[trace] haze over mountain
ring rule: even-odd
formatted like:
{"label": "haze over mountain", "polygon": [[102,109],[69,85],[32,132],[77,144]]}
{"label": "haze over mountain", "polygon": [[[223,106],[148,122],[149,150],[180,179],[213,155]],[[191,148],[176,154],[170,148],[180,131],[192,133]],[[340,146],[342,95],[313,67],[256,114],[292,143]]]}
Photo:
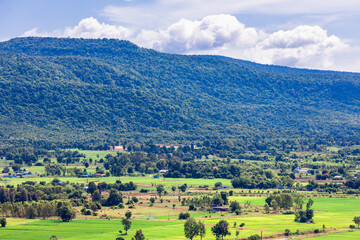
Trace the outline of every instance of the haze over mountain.
{"label": "haze over mountain", "polygon": [[245,136],[260,136],[272,138],[285,137],[310,136],[314,134],[349,134],[358,133],[360,129],[360,74],[299,69],[257,64],[240,60],[215,56],[190,56],[166,54],[139,47],[127,41],[102,39],[39,38],[18,38],[0,43],[0,136],[3,141],[16,140],[47,140],[55,142],[68,141],[87,141],[91,139],[150,139],[169,142],[200,139],[208,137],[237,138]]}

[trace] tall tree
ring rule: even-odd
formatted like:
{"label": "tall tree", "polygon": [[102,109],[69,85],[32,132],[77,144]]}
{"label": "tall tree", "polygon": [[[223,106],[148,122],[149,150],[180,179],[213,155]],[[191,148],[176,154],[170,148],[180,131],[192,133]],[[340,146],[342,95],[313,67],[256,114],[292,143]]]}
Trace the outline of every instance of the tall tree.
{"label": "tall tree", "polygon": [[192,240],[195,236],[199,235],[199,227],[194,218],[188,218],[185,223],[184,226],[185,237],[190,239]]}
{"label": "tall tree", "polygon": [[126,234],[127,236],[127,232],[131,227],[131,221],[125,218],[122,220],[122,224],[124,227],[125,232],[126,230]]}
{"label": "tall tree", "polygon": [[216,237],[216,238],[220,238],[220,236],[222,240],[226,235],[230,235],[231,234],[229,230],[228,229],[228,222],[225,220],[220,220],[216,225],[211,228],[211,229],[213,233]]}
{"label": "tall tree", "polygon": [[201,240],[202,240],[202,238],[206,236],[206,229],[204,223],[200,221],[198,221],[198,232]]}
{"label": "tall tree", "polygon": [[142,231],[142,229],[138,229],[137,231],[136,229],[136,233],[134,237],[135,239],[136,240],[145,240],[145,237]]}

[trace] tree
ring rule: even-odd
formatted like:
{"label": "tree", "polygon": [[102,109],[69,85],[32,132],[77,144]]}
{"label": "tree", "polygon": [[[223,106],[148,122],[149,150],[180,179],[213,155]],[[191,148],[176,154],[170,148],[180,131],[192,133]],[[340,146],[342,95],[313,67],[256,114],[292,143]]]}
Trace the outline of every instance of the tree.
{"label": "tree", "polygon": [[99,190],[96,190],[92,195],[92,200],[95,201],[101,201],[101,194]]}
{"label": "tree", "polygon": [[198,221],[198,228],[200,239],[202,240],[202,238],[206,236],[206,229],[204,223],[200,221]]}
{"label": "tree", "polygon": [[266,203],[265,202],[264,209],[266,213],[269,213],[270,212],[270,208],[268,204]]}
{"label": "tree", "polygon": [[88,187],[87,192],[91,194],[93,194],[97,189],[97,187],[95,183],[94,182],[90,182],[88,185]]}
{"label": "tree", "polygon": [[129,219],[131,218],[132,214],[132,212],[131,211],[127,211],[125,214],[126,218]]}
{"label": "tree", "polygon": [[125,218],[122,220],[122,224],[124,227],[125,232],[126,230],[126,234],[124,235],[127,235],[127,231],[131,228],[131,221]]}
{"label": "tree", "polygon": [[161,184],[156,187],[157,194],[158,192],[159,197],[161,197],[161,196],[165,189],[164,190],[164,185],[161,185]]}
{"label": "tree", "polygon": [[192,240],[195,236],[199,235],[199,230],[198,225],[195,220],[194,218],[188,218],[184,224],[184,227],[185,237],[190,239]]}
{"label": "tree", "polygon": [[248,237],[248,240],[260,240],[260,236],[256,234],[254,235],[252,235]]}
{"label": "tree", "polygon": [[118,205],[118,204],[123,202],[121,192],[120,194],[117,190],[113,189],[110,192],[109,196],[107,200],[107,203],[105,203],[109,206],[114,206]]}
{"label": "tree", "polygon": [[54,235],[53,235],[48,239],[51,240],[57,240],[57,237]]}
{"label": "tree", "polygon": [[135,237],[134,235],[135,240],[145,240],[145,237],[142,231],[142,229],[138,229],[140,230],[136,230],[136,232]]}
{"label": "tree", "polygon": [[231,234],[228,229],[228,222],[225,220],[220,220],[216,225],[211,228],[211,229],[213,233],[216,237],[216,238],[220,238],[220,236],[222,240],[225,237],[223,236],[229,235]]}
{"label": "tree", "polygon": [[278,207],[278,204],[276,200],[274,199],[272,200],[271,201],[271,205],[274,211],[277,211]]}
{"label": "tree", "polygon": [[308,201],[307,206],[306,204],[307,209],[310,209],[314,203],[314,201],[311,197]]}
{"label": "tree", "polygon": [[353,220],[354,223],[358,225],[358,229],[359,229],[360,221],[360,216],[355,216]]}
{"label": "tree", "polygon": [[241,207],[239,203],[240,202],[234,201],[230,203],[230,210],[231,212],[235,212],[237,210],[241,210]]}
{"label": "tree", "polygon": [[187,184],[186,183],[178,187],[180,191],[185,192],[187,188]]}
{"label": "tree", "polygon": [[61,207],[58,211],[58,215],[62,220],[64,222],[68,222],[72,219],[75,218],[76,214],[74,210],[69,206],[65,206]]}
{"label": "tree", "polygon": [[1,217],[0,222],[1,227],[5,227],[7,223],[6,218],[2,218]]}
{"label": "tree", "polygon": [[240,233],[240,231],[239,230],[236,230],[236,238],[238,238],[238,237]]}

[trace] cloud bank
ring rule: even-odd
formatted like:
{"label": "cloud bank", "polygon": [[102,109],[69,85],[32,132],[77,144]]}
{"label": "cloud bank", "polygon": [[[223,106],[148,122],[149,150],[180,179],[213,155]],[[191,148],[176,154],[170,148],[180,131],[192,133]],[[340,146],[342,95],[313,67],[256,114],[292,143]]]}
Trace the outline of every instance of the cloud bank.
{"label": "cloud bank", "polygon": [[329,36],[326,30],[318,26],[301,25],[289,30],[281,30],[271,33],[267,33],[259,29],[248,27],[244,24],[238,21],[236,17],[226,14],[207,16],[200,20],[194,20],[182,19],[163,29],[149,30],[145,29],[137,31],[118,25],[113,25],[101,23],[96,19],[92,17],[81,20],[77,26],[72,27],[68,27],[63,30],[58,30],[51,32],[39,32],[36,28],[24,33],[23,36],[49,36],[64,37],[87,38],[107,38],[126,39],[132,41],[141,46],[158,50],[163,52],[185,54],[212,54],[223,55],[257,62],[267,64],[272,64],[283,65],[293,67],[301,67],[327,69],[334,69],[334,54],[349,47],[344,41],[333,35]]}

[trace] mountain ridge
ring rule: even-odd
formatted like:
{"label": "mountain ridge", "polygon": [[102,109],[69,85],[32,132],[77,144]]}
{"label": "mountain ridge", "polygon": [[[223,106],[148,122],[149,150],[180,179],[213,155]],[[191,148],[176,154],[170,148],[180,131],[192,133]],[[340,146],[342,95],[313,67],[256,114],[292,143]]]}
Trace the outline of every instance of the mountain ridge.
{"label": "mountain ridge", "polygon": [[357,134],[360,127],[360,74],[339,72],[300,69],[258,64],[226,57],[194,55],[190,56],[161,53],[156,51],[139,47],[127,41],[104,39],[33,38],[17,38],[0,44],[0,114],[1,138],[5,141],[12,139],[39,139],[53,141],[84,141],[95,138],[102,139],[112,139],[127,138],[175,141],[202,139],[208,137],[235,138],[243,136],[292,137],[316,134]]}

